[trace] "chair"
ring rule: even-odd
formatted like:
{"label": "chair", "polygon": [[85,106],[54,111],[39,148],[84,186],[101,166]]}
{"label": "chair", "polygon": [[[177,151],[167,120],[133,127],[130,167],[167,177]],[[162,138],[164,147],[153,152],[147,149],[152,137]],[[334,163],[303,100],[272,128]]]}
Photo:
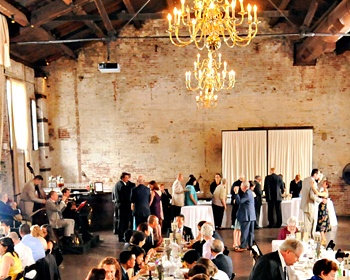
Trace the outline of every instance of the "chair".
{"label": "chair", "polygon": [[263,254],[260,249],[256,242],[257,241],[253,241],[253,244],[251,248],[253,250],[251,250],[252,252],[253,258],[256,262]]}

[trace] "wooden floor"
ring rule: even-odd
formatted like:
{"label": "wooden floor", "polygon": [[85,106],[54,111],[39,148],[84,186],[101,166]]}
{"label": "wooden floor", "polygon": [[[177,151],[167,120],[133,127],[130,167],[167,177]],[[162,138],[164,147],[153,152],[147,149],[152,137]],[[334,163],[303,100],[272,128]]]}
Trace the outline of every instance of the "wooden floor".
{"label": "wooden floor", "polygon": [[[98,232],[102,241],[97,247],[90,249],[87,253],[80,255],[64,255],[64,260],[60,267],[61,277],[62,280],[78,279],[84,279],[90,269],[97,266],[100,260],[107,256],[118,257],[123,244],[118,242],[118,237],[109,231]],[[235,279],[242,280],[247,279],[252,267],[253,263],[248,251],[241,253],[232,252],[232,229],[224,229],[218,231],[224,239],[226,244],[231,250],[229,256],[233,259],[234,270],[237,275]],[[350,228],[350,217],[338,217],[338,226],[333,228],[332,232],[327,233],[327,240],[333,239],[336,244],[335,250],[339,248],[343,250],[350,251],[350,244],[349,240],[350,236],[349,232]],[[255,238],[262,252],[265,253],[271,252],[271,241],[277,237],[279,229],[272,229],[264,228],[255,231]]]}

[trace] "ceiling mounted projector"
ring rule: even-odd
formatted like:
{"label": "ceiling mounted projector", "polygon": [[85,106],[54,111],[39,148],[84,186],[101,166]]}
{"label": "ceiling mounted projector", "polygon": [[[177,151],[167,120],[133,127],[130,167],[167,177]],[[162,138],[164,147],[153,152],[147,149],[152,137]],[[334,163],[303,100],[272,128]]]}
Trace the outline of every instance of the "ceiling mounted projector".
{"label": "ceiling mounted projector", "polygon": [[102,73],[120,73],[120,66],[118,63],[104,62],[103,62],[98,64],[98,70]]}

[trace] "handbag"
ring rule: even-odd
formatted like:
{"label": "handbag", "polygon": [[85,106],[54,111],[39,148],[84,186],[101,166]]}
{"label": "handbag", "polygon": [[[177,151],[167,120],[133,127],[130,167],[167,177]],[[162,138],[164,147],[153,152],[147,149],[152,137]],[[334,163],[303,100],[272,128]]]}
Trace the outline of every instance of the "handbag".
{"label": "handbag", "polygon": [[52,250],[52,254],[55,258],[57,266],[58,266],[62,263],[63,259],[63,255],[62,251],[60,247],[57,243],[56,244],[55,242]]}

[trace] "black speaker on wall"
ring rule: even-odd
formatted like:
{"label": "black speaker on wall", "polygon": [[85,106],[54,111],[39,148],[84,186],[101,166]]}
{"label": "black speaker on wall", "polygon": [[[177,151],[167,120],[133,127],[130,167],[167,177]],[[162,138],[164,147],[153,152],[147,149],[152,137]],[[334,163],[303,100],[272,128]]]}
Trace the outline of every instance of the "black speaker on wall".
{"label": "black speaker on wall", "polygon": [[349,163],[344,167],[342,175],[343,179],[346,183],[346,184],[350,185],[350,163]]}

